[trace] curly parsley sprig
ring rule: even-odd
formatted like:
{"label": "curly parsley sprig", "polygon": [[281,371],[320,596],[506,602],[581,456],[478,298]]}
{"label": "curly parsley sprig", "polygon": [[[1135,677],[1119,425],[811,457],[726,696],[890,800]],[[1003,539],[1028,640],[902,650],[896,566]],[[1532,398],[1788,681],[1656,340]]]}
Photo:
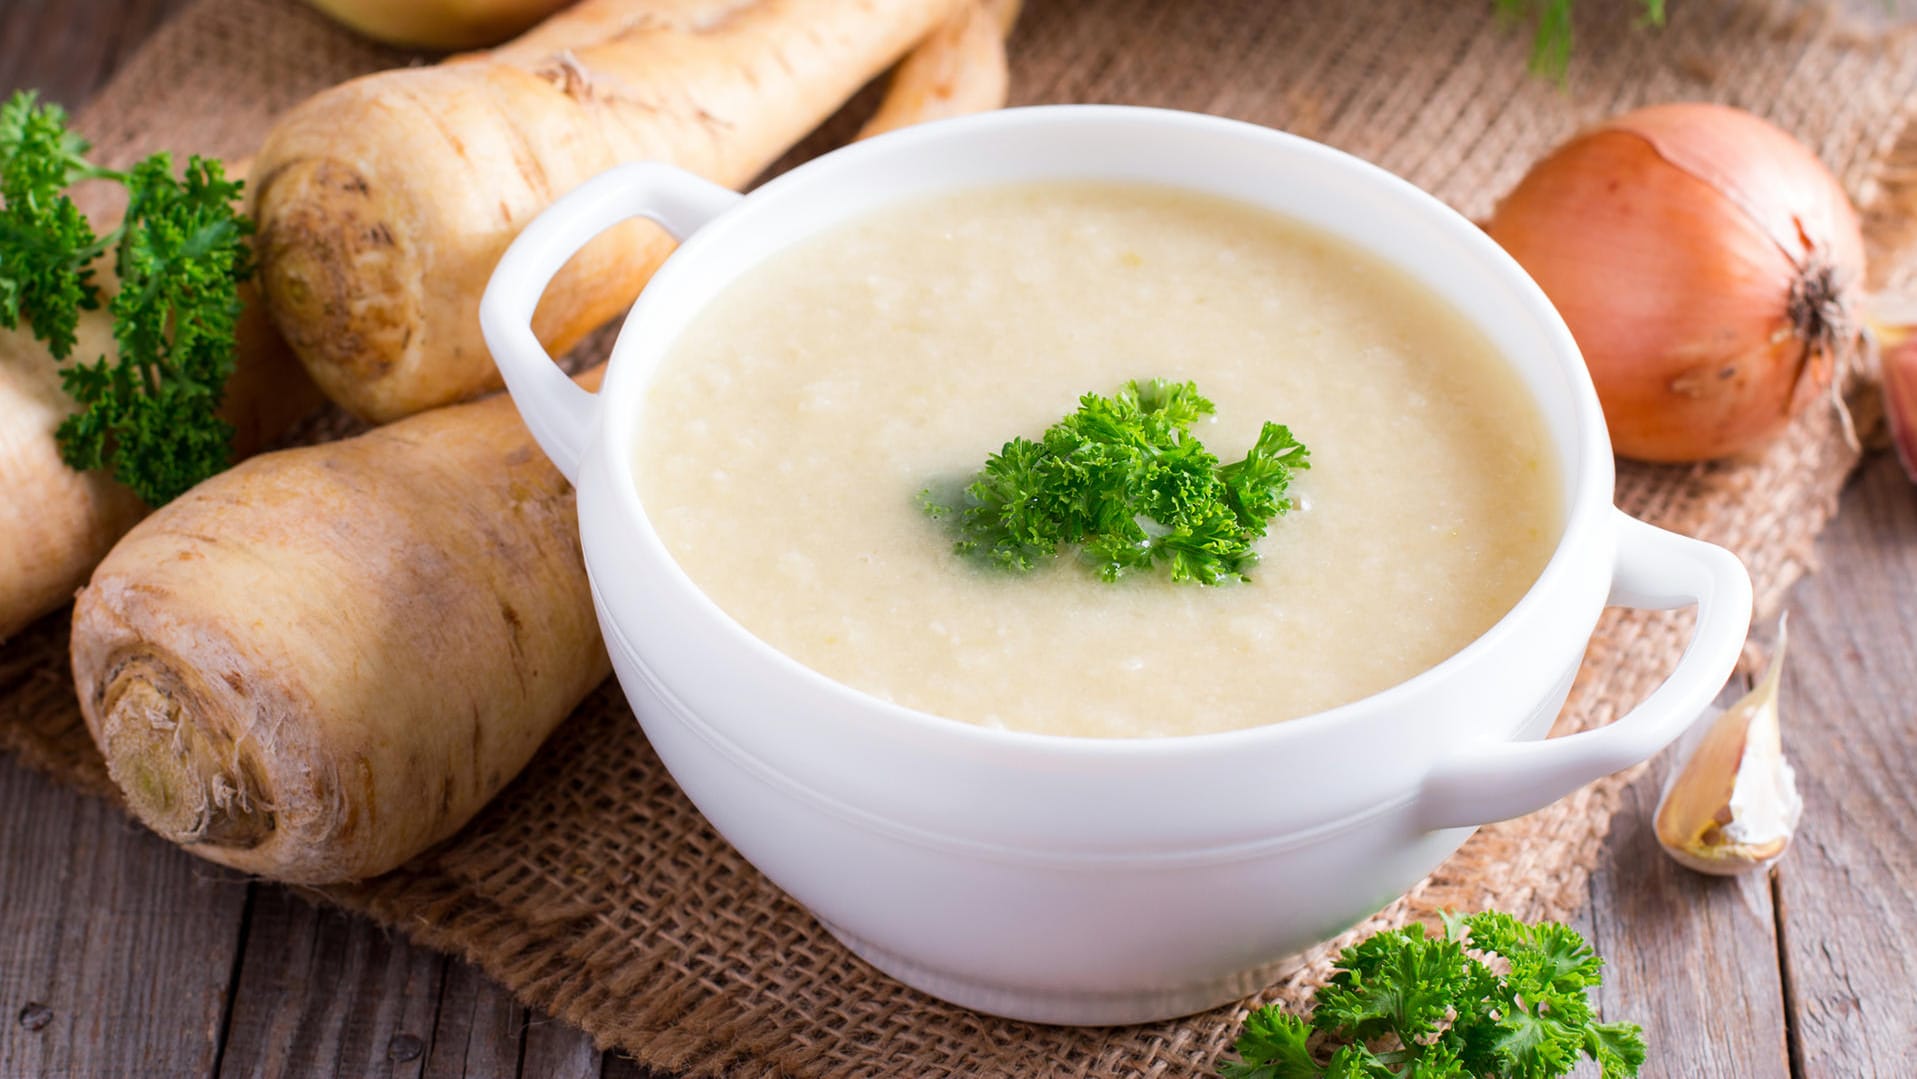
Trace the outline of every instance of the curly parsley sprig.
{"label": "curly parsley sprig", "polygon": [[1191,382],[1131,381],[1112,397],[1089,393],[1080,398],[1078,409],[1049,428],[1038,441],[1016,437],[990,458],[967,487],[962,511],[921,491],[922,508],[935,518],[956,514],[956,551],[1013,571],[1027,572],[1068,545],[1077,545],[1102,578],[1110,582],[1131,571],[1166,565],[1173,580],[1213,585],[1244,578],[1256,559],[1253,543],[1265,535],[1270,520],[1293,507],[1286,493],[1293,471],[1309,468],[1308,451],[1284,426],[1268,422],[1243,460],[1222,466],[1191,432],[1192,423],[1215,410]]}
{"label": "curly parsley sprig", "polygon": [[[0,326],[14,328],[24,319],[57,361],[72,355],[80,311],[98,309],[102,297],[93,276],[94,259],[111,249],[120,286],[108,303],[118,355],[62,368],[62,386],[80,407],[56,431],[63,458],[74,469],[108,468],[150,505],[161,505],[229,464],[232,428],[217,414],[234,364],[239,284],[253,272],[247,241],[253,224],[235,208],[242,184],[226,179],[220,162],[193,156],[178,177],[167,153],[154,154],[122,172],[87,162],[88,143],[68,128],[65,111],[22,91],[0,106]],[[121,226],[99,237],[65,191],[73,184],[91,178],[124,184],[129,202]]]}
{"label": "curly parsley sprig", "polygon": [[[1379,933],[1341,953],[1331,982],[1318,991],[1309,1021],[1272,1004],[1251,1014],[1235,1047],[1240,1059],[1223,1064],[1220,1072],[1228,1079],[1555,1079],[1570,1073],[1581,1054],[1599,1064],[1603,1079],[1636,1077],[1646,1055],[1641,1029],[1634,1024],[1597,1022],[1586,993],[1601,982],[1602,960],[1576,931],[1556,922],[1526,924],[1495,910],[1464,917],[1445,916],[1445,935],[1429,938],[1421,924]],[[1480,956],[1499,956],[1506,971],[1500,974]]]}

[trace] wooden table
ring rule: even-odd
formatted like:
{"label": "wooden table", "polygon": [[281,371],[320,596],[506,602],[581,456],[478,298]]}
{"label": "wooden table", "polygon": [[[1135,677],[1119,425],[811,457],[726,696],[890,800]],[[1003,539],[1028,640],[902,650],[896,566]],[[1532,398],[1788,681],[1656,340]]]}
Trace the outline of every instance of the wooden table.
{"label": "wooden table", "polygon": [[[1663,772],[1657,766],[1630,790],[1577,925],[1610,961],[1602,1014],[1643,1023],[1653,1050],[1647,1076],[1836,1079],[1917,1074],[1917,783],[1917,493],[1886,455],[1863,468],[1818,549],[1824,568],[1795,591],[1792,664],[1785,682],[1786,737],[1806,800],[1805,822],[1786,861],[1768,877],[1715,881],[1680,870],[1659,852],[1647,826]],[[337,911],[318,909],[274,885],[249,881],[183,854],[107,807],[0,758],[0,1076],[336,1075],[605,1077],[647,1074],[620,1054],[596,1052],[586,1034],[527,1010],[482,972]],[[6,0],[0,7],[0,90],[37,86],[50,98],[76,107],[181,0]]]}

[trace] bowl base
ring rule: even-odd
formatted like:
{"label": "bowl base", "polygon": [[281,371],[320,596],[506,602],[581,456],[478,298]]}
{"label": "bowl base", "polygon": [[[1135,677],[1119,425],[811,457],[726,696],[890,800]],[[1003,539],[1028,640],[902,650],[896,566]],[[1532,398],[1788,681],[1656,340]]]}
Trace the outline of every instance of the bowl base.
{"label": "bowl base", "polygon": [[821,925],[852,952],[895,980],[926,994],[978,1012],[1019,1021],[1068,1026],[1115,1026],[1160,1021],[1196,1014],[1248,996],[1273,983],[1300,965],[1301,957],[1293,955],[1212,981],[1166,988],[1123,992],[1095,992],[1017,988],[986,982],[930,968],[818,919]]}

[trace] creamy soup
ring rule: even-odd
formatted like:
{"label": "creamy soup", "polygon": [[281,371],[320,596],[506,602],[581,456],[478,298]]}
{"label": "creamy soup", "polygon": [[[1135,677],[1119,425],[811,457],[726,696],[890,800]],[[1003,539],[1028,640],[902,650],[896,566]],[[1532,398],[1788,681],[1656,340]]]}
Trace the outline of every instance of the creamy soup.
{"label": "creamy soup", "polygon": [[[636,465],[641,497],[666,546],[698,585],[747,630],[790,657],[852,688],[929,713],[992,727],[1096,737],[1180,735],[1248,727],[1306,715],[1386,689],[1456,653],[1508,611],[1542,571],[1562,527],[1554,454],[1536,407],[1486,339],[1441,300],[1377,258],[1312,228],[1233,202],[1139,185],[1053,183],[977,189],[889,206],[782,252],[730,285],[672,346],[644,401]],[[1153,377],[1191,381],[1218,406],[1194,431],[1222,461],[1242,457],[1266,419],[1287,425],[1309,447],[1311,467],[1292,482],[1297,509],[1273,521],[1248,583],[1174,584],[1162,570],[1104,583],[1069,553],[1022,575],[954,555],[952,525],[925,516],[918,492],[968,477],[1013,435],[1036,438],[1086,394]]]}

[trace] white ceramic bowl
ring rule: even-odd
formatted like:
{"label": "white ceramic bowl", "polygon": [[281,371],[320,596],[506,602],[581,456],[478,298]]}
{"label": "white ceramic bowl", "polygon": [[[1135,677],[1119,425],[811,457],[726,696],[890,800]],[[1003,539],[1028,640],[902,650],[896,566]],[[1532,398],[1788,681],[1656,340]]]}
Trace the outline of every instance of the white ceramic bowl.
{"label": "white ceramic bowl", "polygon": [[[601,625],[619,678],[653,746],[690,799],[739,851],[863,958],[907,984],[971,1008],[1027,1020],[1084,1024],[1144,1021],[1193,1012],[1258,989],[1286,956],[1349,927],[1427,874],[1480,824],[1528,812],[1662,749],[1703,709],[1727,678],[1749,625],[1751,594],[1745,570],[1727,551],[1639,523],[1612,508],[1613,462],[1598,402],[1571,336],[1536,285],[1473,225],[1415,187],[1353,157],[1277,131],[1206,116],[1135,108],[1061,106],[1013,110],[915,128],[833,152],[742,197],[660,164],[623,165],[569,193],[524,231],[501,261],[480,308],[486,339],[533,434],[577,488],[583,547]],[[1401,267],[1465,313],[1515,365],[1553,432],[1568,512],[1562,540],[1538,581],[1508,616],[1454,657],[1390,690],[1320,714],[1253,730],[1166,739],[1090,740],[983,729],[882,702],[812,672],[747,633],[695,586],[664,548],[635,489],[633,455],[642,395],[675,338],[734,278],[786,246],[893,200],[956,187],[1046,178],[1142,180],[1236,198],[1325,228]],[[686,239],[630,311],[597,396],[580,389],[553,366],[528,327],[537,297],[567,257],[607,226],[640,215]],[[1701,608],[1694,639],[1666,683],[1636,709],[1602,729],[1544,741],[1604,605]]]}

